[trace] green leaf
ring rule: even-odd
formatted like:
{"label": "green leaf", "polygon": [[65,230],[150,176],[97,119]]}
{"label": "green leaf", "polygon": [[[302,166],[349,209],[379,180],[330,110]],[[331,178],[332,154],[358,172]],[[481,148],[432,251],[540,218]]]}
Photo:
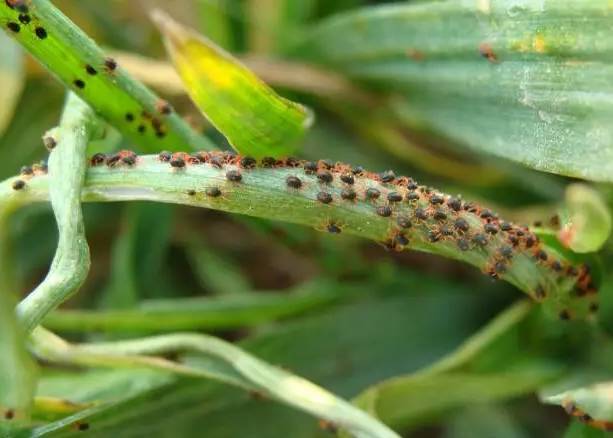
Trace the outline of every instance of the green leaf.
{"label": "green leaf", "polygon": [[270,156],[279,157],[295,152],[312,120],[312,113],[305,107],[278,96],[274,91],[228,53],[209,40],[190,29],[184,27],[159,10],[155,11],[153,17],[163,35],[168,53],[184,83],[187,91],[195,103],[236,150],[244,154],[256,157]]}
{"label": "green leaf", "polygon": [[484,1],[463,0],[459,1],[433,1],[368,8],[335,17],[315,28],[296,54],[333,67],[357,79],[395,93],[391,107],[409,126],[427,128],[479,151],[516,161],[539,170],[600,181],[613,181],[613,84],[613,30],[610,25],[610,2],[606,0],[488,0]]}
{"label": "green leaf", "polygon": [[[47,0],[31,0],[23,7],[12,6],[10,1],[0,2],[0,18],[4,29],[62,82],[91,106],[97,114],[109,122],[144,150],[155,151],[163,149],[211,149],[212,145],[206,138],[196,133],[174,112],[167,113],[166,103],[141,83],[136,81],[110,58],[80,29]],[[19,20],[20,13],[28,17],[27,25]]]}
{"label": "green leaf", "polygon": [[560,240],[565,246],[578,253],[585,253],[597,251],[604,245],[611,233],[612,223],[611,214],[606,204],[597,191],[588,185],[580,184],[572,184],[566,189],[565,203],[560,213],[561,229],[558,234]]}
{"label": "green leaf", "polygon": [[[550,395],[545,394],[540,397],[542,402],[562,406],[571,415],[582,418],[585,422],[594,427],[606,430],[613,430],[613,382],[607,381],[573,389]],[[584,417],[585,413],[590,417]]]}
{"label": "green leaf", "polygon": [[25,347],[25,334],[16,321],[14,310],[14,302],[10,299],[9,291],[0,290],[0,421],[27,418],[30,414],[32,400],[36,386],[36,367]]}
{"label": "green leaf", "polygon": [[3,86],[0,90],[0,101],[2,104],[0,107],[0,137],[1,137],[12,117],[25,83],[25,77],[23,55],[20,48],[14,43],[4,34],[0,34],[0,82]]}

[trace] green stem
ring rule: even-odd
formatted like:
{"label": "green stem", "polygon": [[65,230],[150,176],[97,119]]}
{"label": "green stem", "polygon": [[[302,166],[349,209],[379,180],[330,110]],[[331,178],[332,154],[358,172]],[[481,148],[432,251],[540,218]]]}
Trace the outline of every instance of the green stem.
{"label": "green stem", "polygon": [[[24,6],[14,6],[8,1],[0,3],[0,21],[6,31],[62,82],[91,106],[99,116],[105,119],[135,143],[150,151],[175,148],[179,145],[196,149],[214,149],[211,142],[191,129],[187,123],[143,84],[135,80],[112,59],[106,56],[93,40],[64,15],[49,0],[27,0]],[[27,25],[18,18],[24,15],[28,17]]]}
{"label": "green stem", "polygon": [[[327,174],[325,163],[319,162],[319,177],[299,167],[280,162],[272,167],[260,166],[253,169],[244,169],[236,163],[242,158],[226,158],[224,163],[222,154],[209,154],[207,164],[188,164],[182,168],[175,168],[155,156],[139,156],[135,165],[97,166],[88,171],[82,200],[101,202],[143,200],[189,205],[296,223],[327,231],[348,233],[381,242],[391,250],[414,249],[457,259],[478,267],[491,276],[506,280],[533,297],[547,304],[548,309],[559,313],[562,318],[580,317],[595,309],[595,290],[587,270],[538,239],[528,228],[506,223],[487,210],[471,203],[460,202],[460,209],[452,198],[425,187],[409,188],[411,180],[402,176],[384,184],[380,175],[364,172],[354,176],[354,184],[343,183],[341,176],[346,179],[352,168],[337,163]],[[11,179],[0,184],[0,200],[9,203],[24,203],[47,200],[47,177],[41,176],[32,179],[27,190],[16,192],[10,189]],[[240,181],[229,181],[225,173],[231,169],[240,173]],[[300,188],[288,187],[288,178],[299,178]],[[221,196],[210,196],[206,191],[213,187],[220,189]],[[176,157],[175,164],[191,159],[186,155]],[[375,199],[366,198],[374,189],[379,196]],[[400,195],[401,200],[395,201],[394,194]],[[221,164],[208,164],[221,160]],[[416,199],[409,202],[411,194]]]}
{"label": "green stem", "polygon": [[51,134],[58,144],[49,157],[48,193],[58,226],[59,234],[58,246],[49,271],[44,281],[17,306],[18,316],[26,331],[30,331],[39,324],[46,315],[64,301],[81,286],[87,275],[90,264],[89,248],[86,241],[81,207],[81,194],[87,167],[85,156],[87,145],[94,134],[96,122],[93,112],[90,107],[74,94],[69,94],[59,127]]}
{"label": "green stem", "polygon": [[[395,433],[354,406],[310,382],[277,367],[272,366],[229,343],[214,337],[200,334],[185,333],[157,336],[132,340],[92,344],[70,344],[39,326],[33,333],[31,338],[34,351],[41,357],[50,360],[73,364],[109,366],[147,366],[194,377],[208,377],[246,389],[261,392],[282,402],[329,421],[347,430],[357,437],[399,437]],[[177,352],[194,352],[222,363],[231,368],[232,373],[215,371],[216,367],[209,371],[189,365],[185,365],[151,355],[160,355]]]}

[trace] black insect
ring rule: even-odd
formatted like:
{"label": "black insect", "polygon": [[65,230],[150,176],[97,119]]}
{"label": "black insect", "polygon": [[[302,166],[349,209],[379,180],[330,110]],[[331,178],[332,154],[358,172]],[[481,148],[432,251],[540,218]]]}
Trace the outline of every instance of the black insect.
{"label": "black insect", "polygon": [[402,194],[401,194],[397,192],[389,192],[387,196],[388,201],[391,202],[395,203],[397,202],[401,202],[403,198]]}
{"label": "black insect", "polygon": [[312,161],[308,161],[303,164],[303,168],[306,174],[312,174],[316,172],[318,168],[317,163]]}
{"label": "black insect", "polygon": [[392,211],[391,207],[387,206],[381,206],[377,207],[376,212],[379,216],[386,217],[388,217],[392,215]]}
{"label": "black insect", "polygon": [[85,83],[84,81],[80,79],[77,79],[73,81],[73,83],[77,88],[81,89],[85,88]]}
{"label": "black insect", "polygon": [[465,232],[467,232],[470,228],[469,224],[467,220],[463,218],[457,218],[454,222],[454,227],[460,231]]}
{"label": "black insect", "polygon": [[170,160],[169,162],[172,168],[181,169],[185,167],[186,164],[184,159],[182,157],[178,156],[173,156]]}
{"label": "black insect", "polygon": [[255,168],[257,162],[253,157],[247,156],[245,156],[240,159],[240,164],[242,168],[249,169]]}
{"label": "black insect", "polygon": [[117,62],[112,58],[108,57],[104,59],[104,64],[106,71],[110,73],[115,71],[118,66]]}
{"label": "black insect", "polygon": [[467,251],[469,248],[469,243],[466,239],[462,238],[461,238],[457,240],[457,244],[458,248],[462,251]]}
{"label": "black insect", "polygon": [[271,168],[275,166],[276,164],[276,159],[272,157],[264,157],[263,159],[262,157],[261,163],[262,167],[269,168]]}
{"label": "black insect", "polygon": [[336,234],[340,234],[341,232],[341,228],[337,225],[333,223],[331,223],[327,225],[327,230],[329,233]]}
{"label": "black insect", "polygon": [[435,220],[442,221],[446,220],[447,219],[447,215],[445,211],[444,210],[439,208],[435,211],[433,216]]}
{"label": "black insect", "polygon": [[21,27],[20,26],[18,23],[14,22],[8,22],[7,24],[7,28],[11,31],[15,33],[21,32],[20,31]]}
{"label": "black insect", "polygon": [[333,181],[333,177],[332,173],[326,170],[324,170],[317,173],[317,177],[320,182],[325,183],[330,183]]}
{"label": "black insect", "polygon": [[398,216],[397,221],[396,221],[399,227],[404,228],[404,229],[411,228],[412,224],[411,220],[408,217],[404,216]]}
{"label": "black insect", "polygon": [[302,187],[302,182],[298,177],[294,176],[289,176],[286,178],[286,182],[287,186],[296,189],[298,189]]}
{"label": "black insect", "polygon": [[102,153],[96,153],[90,158],[90,162],[92,166],[96,166],[101,165],[106,162],[106,155]]}
{"label": "black insect", "polygon": [[215,198],[221,196],[222,193],[220,189],[219,188],[214,186],[215,187],[208,187],[205,191],[205,193],[207,196]]}
{"label": "black insect", "polygon": [[237,170],[228,170],[225,175],[227,180],[234,182],[241,182],[242,180],[242,174]]}
{"label": "black insect", "polygon": [[86,72],[90,75],[92,75],[92,76],[97,74],[97,70],[92,66],[88,64],[85,67]]}
{"label": "black insect", "polygon": [[381,193],[380,192],[378,189],[374,188],[371,187],[366,190],[365,195],[366,199],[375,200],[379,198]]}
{"label": "black insect", "polygon": [[439,205],[444,203],[444,197],[440,195],[436,194],[433,194],[430,199],[430,203],[433,205]]}
{"label": "black insect", "polygon": [[341,198],[346,200],[350,200],[352,201],[356,199],[357,195],[355,191],[351,188],[346,188],[341,191]]}
{"label": "black insect", "polygon": [[317,200],[322,203],[324,204],[328,204],[332,202],[333,200],[333,198],[331,194],[326,192],[319,192],[317,195]]}
{"label": "black insect", "polygon": [[20,14],[18,17],[19,21],[23,24],[26,25],[30,23],[31,22],[31,18],[29,15],[25,14]]}
{"label": "black insect", "polygon": [[491,223],[487,223],[485,224],[484,225],[484,231],[488,233],[493,235],[498,233],[498,228],[495,224]]}
{"label": "black insect", "polygon": [[453,210],[457,212],[461,210],[462,206],[462,201],[458,198],[451,197],[447,202],[447,205]]}
{"label": "black insect", "polygon": [[472,237],[472,239],[473,243],[480,247],[484,247],[487,245],[488,241],[488,238],[483,234],[479,233]]}
{"label": "black insect", "polygon": [[20,174],[26,176],[32,175],[34,172],[32,167],[30,166],[22,166],[20,170]]}
{"label": "black insect", "polygon": [[24,189],[26,185],[25,181],[18,179],[13,182],[12,185],[13,190],[20,190]]}
{"label": "black insect", "polygon": [[380,175],[381,181],[384,183],[390,183],[394,181],[396,177],[395,173],[391,170],[389,170],[382,172]]}
{"label": "black insect", "polygon": [[347,184],[352,185],[354,184],[355,180],[354,176],[351,174],[342,174],[340,177],[341,181]]}
{"label": "black insect", "polygon": [[41,39],[41,40],[46,38],[47,36],[47,32],[44,28],[39,26],[35,28],[35,33],[38,38]]}
{"label": "black insect", "polygon": [[410,202],[419,200],[420,199],[420,195],[417,193],[413,191],[410,192],[406,194],[406,200]]}
{"label": "black insect", "polygon": [[158,154],[158,159],[163,162],[169,162],[172,158],[172,156],[170,152],[166,151],[163,151]]}
{"label": "black insect", "polygon": [[428,214],[425,209],[421,208],[416,208],[414,212],[414,216],[419,220],[427,220],[428,218]]}

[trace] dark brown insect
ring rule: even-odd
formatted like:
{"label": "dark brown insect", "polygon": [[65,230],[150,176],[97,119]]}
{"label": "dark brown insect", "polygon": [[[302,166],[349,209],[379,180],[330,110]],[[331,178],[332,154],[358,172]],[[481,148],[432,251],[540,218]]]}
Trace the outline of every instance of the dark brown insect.
{"label": "dark brown insect", "polygon": [[440,205],[444,203],[444,197],[441,195],[437,194],[433,194],[430,199],[430,203],[433,205]]}
{"label": "dark brown insect", "polygon": [[86,72],[90,75],[92,75],[92,76],[97,74],[97,70],[92,66],[88,64],[85,67]]}
{"label": "dark brown insect", "polygon": [[15,415],[15,411],[12,409],[7,409],[4,413],[4,419],[6,420],[10,420],[14,419]]}
{"label": "dark brown insect", "polygon": [[240,164],[242,168],[249,169],[255,168],[257,162],[253,157],[247,156],[245,156],[240,159]]}
{"label": "dark brown insect", "polygon": [[172,168],[181,169],[185,167],[186,164],[184,158],[178,155],[173,155],[169,162]]}
{"label": "dark brown insect", "polygon": [[289,176],[286,178],[286,182],[287,186],[296,189],[298,189],[302,187],[302,182],[298,177],[294,176]]}
{"label": "dark brown insect", "polygon": [[13,182],[12,185],[13,190],[20,190],[24,189],[26,185],[25,181],[18,179]]}
{"label": "dark brown insect", "polygon": [[109,73],[111,73],[115,71],[117,69],[118,65],[116,61],[113,58],[107,57],[104,61],[105,70]]}
{"label": "dark brown insect", "polygon": [[317,165],[317,163],[312,161],[308,161],[303,164],[303,168],[306,174],[312,174],[316,172],[318,168]]}
{"label": "dark brown insect", "polygon": [[333,177],[332,173],[326,170],[325,170],[318,172],[317,175],[318,180],[322,183],[330,183],[333,181]]}
{"label": "dark brown insect", "polygon": [[170,152],[166,151],[163,151],[158,154],[158,159],[162,162],[169,162],[172,158],[172,156]]}
{"label": "dark brown insect", "polygon": [[397,220],[396,221],[399,227],[403,228],[404,229],[411,228],[412,224],[411,220],[408,217],[404,216],[398,216]]}
{"label": "dark brown insect", "polygon": [[317,196],[317,200],[322,203],[324,204],[328,204],[332,202],[333,200],[333,198],[331,194],[326,192],[318,192]]}
{"label": "dark brown insect", "polygon": [[73,83],[77,88],[81,89],[85,88],[85,83],[84,81],[80,79],[77,79],[73,81]]}
{"label": "dark brown insect", "polygon": [[125,119],[127,122],[131,122],[134,121],[134,115],[131,113],[129,112],[125,114]]}
{"label": "dark brown insect", "polygon": [[366,190],[365,195],[366,199],[373,200],[375,200],[379,198],[381,193],[380,192],[378,189],[371,187]]}
{"label": "dark brown insect", "polygon": [[447,219],[447,215],[445,211],[444,210],[439,208],[434,213],[433,217],[434,219],[439,221],[443,221]]}
{"label": "dark brown insect", "polygon": [[343,199],[352,201],[356,199],[357,195],[355,191],[351,188],[346,188],[341,191],[341,198]]}
{"label": "dark brown insect", "polygon": [[390,183],[394,181],[396,177],[395,173],[391,170],[389,170],[382,172],[380,175],[381,181],[384,183]]}
{"label": "dark brown insect", "polygon": [[90,164],[93,166],[97,166],[103,164],[106,160],[106,155],[102,153],[95,153],[90,159]]}
{"label": "dark brown insect", "polygon": [[483,234],[479,233],[475,235],[474,235],[472,239],[473,243],[480,247],[484,247],[487,245],[488,241],[487,237]]}
{"label": "dark brown insect", "polygon": [[44,28],[39,26],[35,28],[35,33],[38,38],[41,39],[41,40],[46,38],[47,36],[47,32]]}
{"label": "dark brown insect", "polygon": [[336,234],[340,234],[341,232],[341,228],[337,225],[333,223],[329,223],[327,226],[327,230],[329,233]]}
{"label": "dark brown insect", "polygon": [[21,27],[20,26],[18,23],[14,22],[8,22],[7,24],[7,28],[11,31],[15,33],[21,32],[20,31]]}
{"label": "dark brown insect", "polygon": [[484,231],[488,233],[493,235],[498,233],[498,228],[495,224],[491,223],[487,223],[485,224],[484,225]]}
{"label": "dark brown insect", "polygon": [[387,196],[388,201],[393,203],[400,202],[402,201],[403,197],[400,193],[396,192],[389,192]]}
{"label": "dark brown insect", "polygon": [[385,206],[381,206],[377,207],[376,212],[379,216],[386,217],[388,217],[392,215],[392,208],[386,205]]}
{"label": "dark brown insect", "polygon": [[23,24],[26,25],[30,23],[31,22],[31,18],[29,15],[25,14],[20,14],[18,17],[19,21]]}
{"label": "dark brown insect", "polygon": [[416,201],[420,199],[420,195],[416,192],[412,191],[412,192],[407,193],[406,198],[407,201],[411,202]]}
{"label": "dark brown insect", "polygon": [[269,168],[271,168],[275,166],[276,164],[276,159],[272,157],[264,157],[263,159],[262,157],[261,163],[262,167]]}
{"label": "dark brown insect", "polygon": [[32,167],[30,166],[22,166],[20,170],[20,174],[24,176],[29,176],[33,175],[34,172]]}
{"label": "dark brown insect", "polygon": [[225,175],[227,180],[234,182],[241,182],[242,180],[242,174],[237,170],[228,170]]}
{"label": "dark brown insect", "polygon": [[340,177],[341,181],[347,184],[352,185],[354,184],[355,180],[354,176],[351,174],[342,174]]}
{"label": "dark brown insect", "polygon": [[172,106],[166,101],[162,99],[159,99],[155,104],[155,108],[157,112],[163,115],[168,115],[172,113]]}
{"label": "dark brown insect", "polygon": [[419,207],[415,209],[414,214],[415,218],[416,218],[419,220],[427,220],[428,218],[428,214],[425,209]]}
{"label": "dark brown insect", "polygon": [[470,228],[469,224],[467,220],[463,218],[457,218],[454,222],[454,227],[460,231],[465,232],[467,232]]}
{"label": "dark brown insect", "polygon": [[479,45],[479,52],[481,56],[485,58],[489,61],[493,63],[497,63],[498,59],[492,47],[489,43],[485,42],[484,42]]}
{"label": "dark brown insect", "polygon": [[221,196],[222,193],[220,189],[219,188],[214,186],[215,187],[208,187],[205,191],[205,193],[207,196],[215,198]]}

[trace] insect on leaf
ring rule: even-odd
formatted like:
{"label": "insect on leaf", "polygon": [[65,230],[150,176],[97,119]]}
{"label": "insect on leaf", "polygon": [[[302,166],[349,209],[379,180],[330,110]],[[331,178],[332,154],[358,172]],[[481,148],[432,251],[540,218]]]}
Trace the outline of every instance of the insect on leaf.
{"label": "insect on leaf", "polygon": [[209,40],[190,29],[184,27],[157,9],[152,16],[163,35],[167,50],[174,65],[182,79],[187,91],[195,103],[219,131],[225,135],[231,145],[239,152],[257,157],[270,156],[279,157],[295,151],[313,119],[311,112],[304,106],[290,101],[278,95],[266,84],[229,54]]}

